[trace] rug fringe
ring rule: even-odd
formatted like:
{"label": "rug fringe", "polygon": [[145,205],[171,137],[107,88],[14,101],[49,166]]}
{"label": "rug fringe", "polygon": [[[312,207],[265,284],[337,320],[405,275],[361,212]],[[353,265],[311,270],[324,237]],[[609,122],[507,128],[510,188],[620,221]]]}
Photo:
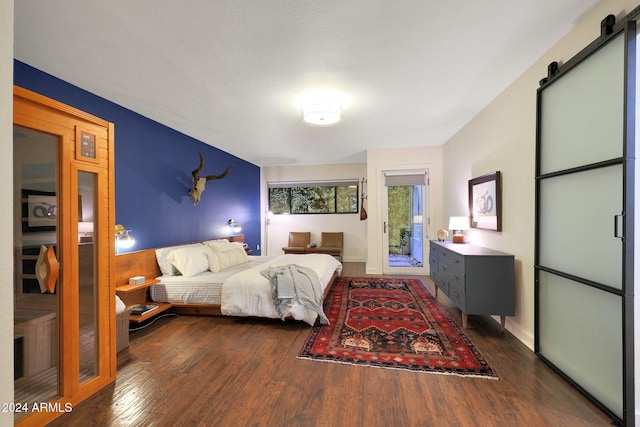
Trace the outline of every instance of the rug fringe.
{"label": "rug fringe", "polygon": [[379,366],[367,364],[354,363],[343,361],[320,359],[310,357],[296,356],[296,359],[303,360],[307,360],[317,362],[322,362],[339,364],[372,368],[396,370],[424,374],[449,375],[468,378],[475,378],[491,380],[499,380],[498,376],[485,375],[481,374],[462,374],[454,372],[429,371],[427,370],[415,370],[399,367],[383,366]]}

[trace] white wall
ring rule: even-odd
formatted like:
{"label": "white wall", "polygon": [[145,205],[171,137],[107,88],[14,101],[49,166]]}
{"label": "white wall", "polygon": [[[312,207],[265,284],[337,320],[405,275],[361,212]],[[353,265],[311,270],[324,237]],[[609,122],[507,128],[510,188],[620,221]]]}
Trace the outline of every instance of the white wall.
{"label": "white wall", "polygon": [[467,241],[516,255],[516,316],[507,319],[507,328],[532,349],[534,341],[533,268],[534,228],[535,150],[536,89],[540,74],[533,71],[534,79],[525,79],[515,84],[498,98],[444,146],[445,191],[445,216],[468,215],[468,180],[499,170],[502,176],[502,232],[496,232],[474,229],[467,231]]}
{"label": "white wall", "polygon": [[[547,75],[547,65],[553,61],[565,62],[599,36],[601,20],[610,13],[622,18],[638,5],[637,1],[607,0],[600,4],[578,22],[573,29],[487,107],[444,145],[444,178],[445,212],[447,216],[466,211],[467,180],[499,169],[503,174],[503,232],[473,230],[467,233],[470,241],[515,255],[517,262],[517,315],[507,320],[507,328],[532,349],[534,342],[534,193],[536,125],[536,93],[540,79]],[[636,401],[640,403],[640,386],[636,381]],[[640,369],[639,359],[636,351],[636,371]],[[635,327],[637,346],[639,326]],[[640,308],[636,302],[636,315]]]}
{"label": "white wall", "polygon": [[[0,329],[0,385],[0,403],[6,403],[13,402],[13,254],[13,207],[11,202],[0,205],[0,235],[0,294],[0,325],[4,325]],[[3,154],[0,158],[0,182],[8,183],[13,182],[13,135],[12,127],[13,117],[13,15],[14,5],[13,0],[0,0],[0,144]],[[7,201],[13,201],[13,185],[2,185],[0,189],[0,199]],[[13,413],[0,412],[0,426],[13,426]]]}
{"label": "white wall", "polygon": [[359,214],[316,214],[294,215],[273,215],[267,230],[264,217],[268,209],[268,198],[267,182],[298,181],[318,181],[332,179],[349,179],[360,180],[366,176],[366,164],[342,164],[330,165],[262,167],[262,180],[263,232],[263,250],[266,246],[268,255],[277,255],[283,253],[281,248],[287,245],[289,231],[311,231],[311,241],[319,244],[321,232],[344,232],[344,242],[343,261],[348,262],[364,262],[366,258],[366,221],[361,221]]}

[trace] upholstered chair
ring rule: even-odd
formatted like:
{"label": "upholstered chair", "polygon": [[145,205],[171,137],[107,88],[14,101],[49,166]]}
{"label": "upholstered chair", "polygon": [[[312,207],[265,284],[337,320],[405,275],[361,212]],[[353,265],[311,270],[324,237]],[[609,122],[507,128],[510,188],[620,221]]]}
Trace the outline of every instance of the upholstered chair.
{"label": "upholstered chair", "polygon": [[284,253],[305,253],[307,245],[309,245],[310,241],[310,232],[289,232],[288,246],[283,248]]}
{"label": "upholstered chair", "polygon": [[315,252],[324,253],[328,253],[336,257],[340,261],[342,261],[343,249],[343,232],[322,232],[320,244]]}

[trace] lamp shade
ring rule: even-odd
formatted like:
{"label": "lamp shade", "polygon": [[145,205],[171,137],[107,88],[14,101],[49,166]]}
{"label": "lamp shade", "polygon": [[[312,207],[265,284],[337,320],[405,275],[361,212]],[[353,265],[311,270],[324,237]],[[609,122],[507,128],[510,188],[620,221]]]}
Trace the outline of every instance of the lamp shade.
{"label": "lamp shade", "polygon": [[127,249],[127,248],[131,248],[135,243],[135,240],[129,233],[130,230],[125,230],[124,235],[120,237],[118,243],[119,247]]}
{"label": "lamp shade", "polygon": [[239,233],[242,229],[241,224],[232,219],[229,219],[228,224],[228,226],[231,232],[234,233]]}
{"label": "lamp shade", "polygon": [[92,222],[78,222],[78,232],[83,233],[92,233],[94,230],[94,223]]}
{"label": "lamp shade", "polygon": [[132,230],[127,229],[126,230],[122,224],[116,224],[115,228],[116,250],[116,254],[119,247],[124,249],[131,248],[135,243],[135,239],[128,233]]}
{"label": "lamp shade", "polygon": [[449,226],[448,228],[455,231],[460,230],[468,230],[469,228],[469,221],[468,217],[462,216],[457,216],[455,217],[450,217]]}

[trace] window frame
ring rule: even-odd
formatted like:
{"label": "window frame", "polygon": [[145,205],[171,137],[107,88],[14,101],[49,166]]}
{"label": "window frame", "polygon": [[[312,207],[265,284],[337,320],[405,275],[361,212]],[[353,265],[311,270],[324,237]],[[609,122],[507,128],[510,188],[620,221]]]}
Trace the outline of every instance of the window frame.
{"label": "window frame", "polygon": [[[340,214],[358,214],[360,210],[359,202],[360,194],[359,179],[347,179],[345,180],[314,181],[276,182],[267,182],[269,212],[275,215],[287,215]],[[298,211],[294,212],[293,199],[292,194],[295,189],[301,189],[318,188],[321,187],[329,187],[333,188],[333,200],[331,201],[333,210],[328,212],[302,212]],[[349,188],[355,186],[354,202],[351,204],[354,210],[338,212],[339,205],[338,200],[339,192],[338,188]],[[286,195],[287,213],[281,209],[274,209],[274,204],[272,198],[272,189],[286,189]]]}

